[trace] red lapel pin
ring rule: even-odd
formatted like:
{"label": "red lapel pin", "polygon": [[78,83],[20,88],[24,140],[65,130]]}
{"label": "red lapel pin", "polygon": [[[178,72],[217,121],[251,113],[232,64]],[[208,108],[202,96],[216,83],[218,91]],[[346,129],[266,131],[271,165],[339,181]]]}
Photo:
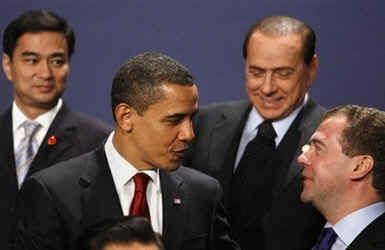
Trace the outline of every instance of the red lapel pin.
{"label": "red lapel pin", "polygon": [[57,142],[57,140],[55,136],[51,136],[49,137],[47,142],[49,143],[47,144],[52,146],[56,144]]}
{"label": "red lapel pin", "polygon": [[180,198],[174,198],[173,203],[175,205],[181,205],[182,202]]}

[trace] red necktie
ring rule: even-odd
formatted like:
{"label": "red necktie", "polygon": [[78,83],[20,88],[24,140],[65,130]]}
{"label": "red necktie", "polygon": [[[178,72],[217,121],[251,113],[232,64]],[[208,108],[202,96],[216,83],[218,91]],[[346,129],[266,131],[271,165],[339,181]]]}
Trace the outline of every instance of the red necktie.
{"label": "red necktie", "polygon": [[150,179],[150,177],[144,173],[138,173],[133,177],[135,185],[135,190],[134,197],[131,204],[130,211],[130,215],[142,216],[145,217],[150,220],[150,215],[148,206],[146,198],[146,193],[147,185]]}

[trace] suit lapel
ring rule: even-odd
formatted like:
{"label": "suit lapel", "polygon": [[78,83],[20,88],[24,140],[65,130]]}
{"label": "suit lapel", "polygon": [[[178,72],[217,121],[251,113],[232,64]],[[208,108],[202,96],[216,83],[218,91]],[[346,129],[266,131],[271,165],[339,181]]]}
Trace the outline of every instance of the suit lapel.
{"label": "suit lapel", "polygon": [[316,129],[320,121],[321,116],[324,109],[319,106],[309,99],[304,107],[303,111],[302,118],[298,127],[298,130],[300,138],[298,146],[296,150],[294,158],[293,158],[289,167],[288,173],[286,178],[285,185],[289,184],[298,174],[302,171],[303,167],[297,163],[297,158],[302,151],[302,146],[307,143],[309,139]]}
{"label": "suit lapel", "polygon": [[208,165],[209,167],[209,171],[213,177],[221,181],[221,186],[222,184],[225,200],[225,205],[227,206],[233,172],[237,151],[242,133],[244,127],[250,110],[252,106],[249,102],[245,101],[233,106],[229,106],[230,109],[224,110],[220,118],[217,122],[213,130],[212,135],[210,140]]}
{"label": "suit lapel", "polygon": [[94,157],[89,161],[84,163],[85,167],[85,170],[79,180],[79,185],[81,185],[84,191],[82,196],[83,208],[82,212],[83,216],[82,227],[84,228],[106,218],[121,217],[123,215],[118,195],[115,188],[103,146],[100,146],[94,153]]}
{"label": "suit lapel", "polygon": [[[35,172],[40,170],[46,168],[54,163],[56,163],[58,158],[75,143],[74,138],[75,138],[74,133],[75,134],[78,126],[75,119],[71,119],[71,113],[67,107],[63,103],[63,105],[53,121],[42,142],[28,173],[30,175]],[[48,145],[48,140],[52,135],[57,139],[57,143],[53,145]]]}
{"label": "suit lapel", "polygon": [[183,189],[183,180],[177,173],[177,171],[173,172],[167,172],[160,170],[160,177],[162,194],[163,204],[163,239],[168,249],[180,249],[183,237],[183,232],[182,228],[185,227],[185,222],[186,216],[184,207],[187,202],[186,201],[187,198]]}
{"label": "suit lapel", "polygon": [[1,182],[0,186],[4,186],[4,192],[12,192],[9,189],[11,186],[13,191],[17,192],[18,188],[14,155],[13,135],[12,124],[12,107],[6,110],[3,114],[0,119],[0,149],[3,151],[0,155],[0,178]]}

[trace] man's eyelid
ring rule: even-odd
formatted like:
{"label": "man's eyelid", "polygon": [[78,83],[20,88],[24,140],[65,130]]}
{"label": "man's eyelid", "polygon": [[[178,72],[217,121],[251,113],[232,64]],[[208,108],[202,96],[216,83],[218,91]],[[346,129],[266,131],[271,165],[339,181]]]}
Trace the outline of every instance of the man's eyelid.
{"label": "man's eyelid", "polygon": [[279,68],[274,71],[277,72],[281,74],[291,74],[295,72],[295,70],[291,68]]}

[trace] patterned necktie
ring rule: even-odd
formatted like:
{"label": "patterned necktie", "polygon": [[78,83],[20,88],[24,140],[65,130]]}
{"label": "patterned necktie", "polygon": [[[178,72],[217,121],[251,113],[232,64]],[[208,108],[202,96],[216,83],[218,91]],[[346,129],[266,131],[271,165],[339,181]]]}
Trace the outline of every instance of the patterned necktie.
{"label": "patterned necktie", "polygon": [[146,192],[148,183],[150,179],[150,178],[147,174],[143,173],[138,173],[133,177],[135,185],[135,190],[134,197],[131,204],[130,209],[130,215],[134,215],[146,217],[149,221],[150,220],[150,216],[149,209],[146,198]]}
{"label": "patterned necktie", "polygon": [[[251,194],[257,195],[264,203],[267,199],[268,192],[264,191],[269,188],[267,185],[263,185],[263,189],[258,187],[258,191],[248,189],[255,187],[250,183],[263,183],[267,180],[270,173],[272,171],[269,163],[276,157],[275,137],[277,136],[271,123],[272,122],[265,121],[259,125],[257,135],[247,145],[237,167],[233,177],[231,186],[230,213],[230,219],[235,232],[241,231],[245,222],[243,219],[243,215],[248,208],[249,199]],[[260,209],[264,210],[264,207],[260,205]],[[260,213],[260,211],[255,211],[256,213]],[[247,188],[248,192],[244,192]]]}
{"label": "patterned necktie", "polygon": [[315,250],[330,250],[337,238],[337,235],[334,230],[330,227],[328,228],[324,228],[322,232],[318,243],[315,248]]}
{"label": "patterned necktie", "polygon": [[22,125],[23,129],[24,127],[25,134],[18,146],[18,147],[15,153],[15,158],[16,170],[18,182],[19,190],[28,172],[30,166],[36,154],[39,147],[38,141],[35,137],[36,132],[40,129],[41,125],[36,122],[26,120]]}
{"label": "patterned necktie", "polygon": [[[238,165],[237,170],[242,171],[241,169],[251,168],[255,168],[258,161],[261,157],[264,158],[264,155],[270,154],[266,151],[275,151],[275,139],[277,135],[271,123],[272,122],[265,121],[258,126],[258,132],[255,138],[248,143],[240,160]],[[264,150],[260,150],[263,148]]]}
{"label": "patterned necktie", "polygon": [[271,145],[270,146],[275,148],[275,139],[277,135],[273,127],[271,122],[267,121],[265,121],[258,126],[258,131],[257,136],[261,137],[265,139],[267,145]]}

